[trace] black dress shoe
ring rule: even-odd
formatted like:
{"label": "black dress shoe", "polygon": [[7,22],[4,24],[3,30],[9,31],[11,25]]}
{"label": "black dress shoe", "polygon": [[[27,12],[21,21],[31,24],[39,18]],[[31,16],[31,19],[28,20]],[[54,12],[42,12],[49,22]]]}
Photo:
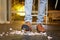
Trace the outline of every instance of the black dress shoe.
{"label": "black dress shoe", "polygon": [[31,30],[28,25],[24,25],[26,24],[22,25],[21,29],[27,31],[31,31]]}

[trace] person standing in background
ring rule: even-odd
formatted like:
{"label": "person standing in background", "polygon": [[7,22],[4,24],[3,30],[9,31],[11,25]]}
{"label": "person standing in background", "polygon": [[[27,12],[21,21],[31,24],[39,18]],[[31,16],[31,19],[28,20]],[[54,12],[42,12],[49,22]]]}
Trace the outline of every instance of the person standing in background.
{"label": "person standing in background", "polygon": [[[38,10],[37,23],[37,27],[36,25],[37,29],[37,32],[45,32],[45,30],[42,25],[42,23],[44,19],[45,12],[47,0],[40,0],[39,7],[38,5]],[[31,25],[32,23],[32,14],[31,16],[32,10],[33,0],[25,0],[25,16],[24,21],[25,19],[25,24],[23,24],[27,27],[24,28],[29,27],[31,31],[32,29]],[[23,27],[22,30],[24,27],[23,25]]]}

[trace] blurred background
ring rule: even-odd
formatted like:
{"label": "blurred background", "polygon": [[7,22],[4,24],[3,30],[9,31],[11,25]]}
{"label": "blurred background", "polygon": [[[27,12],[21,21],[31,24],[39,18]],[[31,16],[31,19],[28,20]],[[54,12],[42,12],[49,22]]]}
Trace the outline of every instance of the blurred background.
{"label": "blurred background", "polygon": [[[25,5],[24,7],[25,3],[25,0],[0,0],[0,33],[2,33],[6,32],[6,33],[10,32],[11,27],[13,31],[14,30],[21,30],[21,25],[24,24],[25,8],[24,9]],[[47,34],[53,36],[53,40],[58,40],[60,36],[60,0],[47,0],[46,11],[44,18],[43,24],[45,29],[48,31]],[[33,21],[32,22],[33,25],[36,25],[37,16],[38,12],[38,4],[39,0],[33,0],[32,13],[33,20],[32,18]],[[35,28],[35,26],[32,27]]]}
{"label": "blurred background", "polygon": [[[9,23],[10,21],[10,23],[14,21],[24,21],[25,11],[24,7],[25,3],[25,0],[4,0],[6,1],[0,0],[0,16],[1,14],[0,19],[0,23]],[[44,18],[44,22],[47,24],[46,22],[56,22],[54,21],[58,22],[57,21],[59,22],[60,18],[60,4],[59,6],[60,2],[59,0],[49,0],[47,1],[46,12]],[[33,0],[33,4],[32,8],[33,6],[32,11],[33,22],[36,22],[37,18],[36,17],[38,13],[38,1],[40,0]]]}
{"label": "blurred background", "polygon": [[[25,11],[25,7],[24,9],[25,5],[24,7],[25,3],[25,0],[0,0],[0,24],[4,25],[2,24],[6,25],[4,24],[9,24],[9,25],[14,27],[12,28],[18,29],[19,29],[19,28],[23,23],[24,25],[24,21]],[[59,3],[60,5],[60,0],[47,0],[46,9],[45,15],[44,18],[43,24],[60,24],[60,7]],[[38,13],[38,4],[40,3],[37,3],[41,0],[33,0],[32,13],[32,15],[33,19],[31,20],[33,20],[32,23],[32,24],[36,24],[37,17]]]}
{"label": "blurred background", "polygon": [[[25,5],[25,0],[0,0],[0,25],[1,25],[1,29],[3,25],[7,25],[8,24],[8,26],[7,27],[9,28],[11,27],[15,29],[19,29],[20,30],[20,27],[21,25],[24,24],[25,8],[24,8],[25,6],[24,5]],[[59,5],[60,4],[60,0],[47,0],[47,4],[46,4],[46,12],[45,13],[43,24],[45,24],[46,25],[47,24],[48,25],[48,24],[52,24],[53,25],[53,24],[60,24],[60,5]],[[37,16],[38,15],[38,5],[39,3],[38,3],[40,0],[33,0],[33,6],[32,6],[32,18],[34,18],[32,19],[32,23],[33,25],[36,24]],[[9,27],[8,26],[9,26]],[[6,27],[5,27],[6,28]]]}

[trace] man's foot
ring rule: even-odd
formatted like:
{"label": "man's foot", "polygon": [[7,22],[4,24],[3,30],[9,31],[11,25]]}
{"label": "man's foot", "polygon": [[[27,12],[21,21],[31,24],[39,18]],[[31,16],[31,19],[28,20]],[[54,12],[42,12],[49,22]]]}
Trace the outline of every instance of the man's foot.
{"label": "man's foot", "polygon": [[32,31],[31,24],[30,22],[26,22],[24,25],[23,24],[21,29],[25,31]]}
{"label": "man's foot", "polygon": [[41,24],[37,24],[36,28],[37,26],[37,32],[45,32],[45,30]]}

